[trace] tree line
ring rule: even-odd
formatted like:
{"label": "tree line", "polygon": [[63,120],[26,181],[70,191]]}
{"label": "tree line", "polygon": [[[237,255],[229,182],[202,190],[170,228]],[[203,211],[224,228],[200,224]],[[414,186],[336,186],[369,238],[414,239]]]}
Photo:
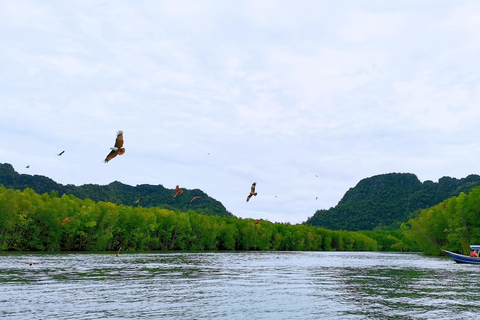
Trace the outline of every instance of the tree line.
{"label": "tree line", "polygon": [[[39,194],[48,193],[53,190],[57,192],[59,196],[70,194],[82,199],[90,199],[97,202],[101,201],[134,206],[140,205],[143,207],[159,207],[167,209],[185,211],[190,210],[207,215],[217,215],[225,217],[233,217],[233,215],[224,207],[222,203],[209,196],[200,189],[186,189],[180,186],[183,191],[182,195],[174,198],[175,190],[166,188],[161,185],[153,185],[145,184],[134,186],[127,185],[117,181],[115,181],[107,185],[87,184],[77,186],[69,184],[66,185],[60,184],[49,178],[44,176],[23,174],[16,172],[10,163],[0,164],[0,183],[7,188],[22,190],[26,188],[31,188]],[[196,200],[191,200],[196,196]]]}
{"label": "tree line", "polygon": [[468,254],[470,250],[469,245],[474,244],[480,244],[480,187],[477,187],[468,194],[462,192],[457,196],[448,199],[430,208],[422,210],[416,218],[410,220],[401,226],[401,229],[407,238],[417,243],[421,251],[427,254],[434,255],[439,255],[443,249],[450,251]]}
{"label": "tree line", "polygon": [[448,177],[441,177],[438,182],[429,181],[421,182],[416,175],[408,173],[390,173],[375,176],[361,180],[355,187],[348,190],[337,205],[327,210],[319,210],[311,217],[307,219],[306,224],[337,230],[341,229],[350,231],[382,229],[398,230],[401,224],[406,222],[421,210],[435,205],[453,196],[458,196],[461,192],[468,193],[475,187],[480,186],[480,175],[470,175],[465,178],[459,179]]}
{"label": "tree line", "polygon": [[[292,225],[288,223],[273,223],[268,221],[204,215],[190,210],[185,211],[122,205],[87,199],[81,199],[71,195],[58,196],[56,191],[39,195],[33,189],[27,188],[23,191],[6,188],[0,185],[0,250],[69,251],[101,251],[116,250],[120,247],[124,250],[262,250],[305,250],[326,251],[330,250],[367,251],[379,251],[378,241],[369,236],[360,232],[336,231],[305,225]],[[380,246],[382,250],[390,248]]]}

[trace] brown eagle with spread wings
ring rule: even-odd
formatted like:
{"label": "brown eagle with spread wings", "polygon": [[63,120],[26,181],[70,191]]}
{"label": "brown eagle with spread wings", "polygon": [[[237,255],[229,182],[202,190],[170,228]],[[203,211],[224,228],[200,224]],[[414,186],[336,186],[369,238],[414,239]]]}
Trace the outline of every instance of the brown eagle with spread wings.
{"label": "brown eagle with spread wings", "polygon": [[120,250],[121,252],[121,247],[120,247],[116,254],[111,254],[109,255],[118,257],[119,255]]}
{"label": "brown eagle with spread wings", "polygon": [[196,199],[200,199],[202,197],[198,196],[195,196],[191,198],[190,203]]}
{"label": "brown eagle with spread wings", "polygon": [[176,188],[176,192],[173,197],[175,197],[180,194],[183,193],[183,190],[179,188],[179,185],[177,185]]}
{"label": "brown eagle with spread wings", "polygon": [[114,147],[109,149],[111,149],[111,151],[107,156],[104,161],[106,163],[118,155],[123,155],[125,152],[125,148],[123,148],[123,142],[124,144],[123,135],[123,130],[122,132],[121,130],[117,132],[117,136]]}
{"label": "brown eagle with spread wings", "polygon": [[255,192],[256,182],[254,182],[251,187],[251,191],[249,195],[247,197],[246,201],[248,202],[252,196],[256,196],[258,194]]}
{"label": "brown eagle with spread wings", "polygon": [[143,196],[133,202],[136,203],[134,204],[141,202],[139,201],[143,199],[147,196]]}

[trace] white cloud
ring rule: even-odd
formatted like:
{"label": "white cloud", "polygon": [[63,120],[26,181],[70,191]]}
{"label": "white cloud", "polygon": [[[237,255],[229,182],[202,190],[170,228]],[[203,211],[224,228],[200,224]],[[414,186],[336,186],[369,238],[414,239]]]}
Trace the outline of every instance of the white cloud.
{"label": "white cloud", "polygon": [[[63,55],[64,56],[48,56],[42,55],[36,58],[39,61],[35,64],[41,64],[47,67],[53,67],[57,71],[62,73],[68,76],[82,76],[89,75],[94,76],[102,71],[98,66],[92,66],[75,57]],[[44,72],[49,72],[48,70]]]}
{"label": "white cloud", "polygon": [[384,42],[393,39],[403,38],[402,30],[408,25],[409,15],[404,12],[369,12],[358,10],[360,11],[351,11],[347,13],[343,24],[339,26],[338,34],[348,43],[358,44],[367,43],[373,44],[376,42]]}
{"label": "white cloud", "polygon": [[[423,179],[436,180],[444,175],[459,177],[475,172],[479,146],[476,139],[480,116],[477,106],[480,93],[477,19],[480,9],[473,1],[465,4],[405,1],[401,3],[369,2],[266,1],[228,2],[204,1],[146,1],[134,4],[115,1],[62,3],[10,2],[0,16],[3,40],[0,45],[0,102],[2,106],[1,133],[14,141],[0,147],[4,160],[23,172],[26,151],[33,164],[30,173],[47,175],[62,183],[108,183],[116,179],[133,185],[145,183],[201,189],[222,202],[235,215],[279,221],[301,222],[318,210],[334,206],[348,189],[367,176],[390,172],[413,172]],[[102,162],[118,129],[124,129],[127,153],[105,166]],[[253,181],[258,182],[259,196],[246,205],[245,198]],[[66,148],[65,158],[50,160],[49,155],[57,153]]]}

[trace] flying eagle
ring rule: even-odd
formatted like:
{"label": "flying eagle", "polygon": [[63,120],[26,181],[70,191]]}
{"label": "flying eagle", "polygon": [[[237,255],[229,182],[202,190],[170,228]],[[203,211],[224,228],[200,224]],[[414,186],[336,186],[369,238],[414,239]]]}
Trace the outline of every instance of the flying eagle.
{"label": "flying eagle", "polygon": [[251,187],[251,191],[249,195],[247,197],[246,201],[248,202],[252,196],[256,196],[258,194],[255,192],[256,182],[254,182]]}
{"label": "flying eagle", "polygon": [[147,196],[143,196],[141,197],[135,201],[134,202],[135,204],[141,202],[139,201],[146,197]]}
{"label": "flying eagle", "polygon": [[192,198],[190,201],[191,202],[196,199],[202,198],[198,196],[195,196],[193,197]]}
{"label": "flying eagle", "polygon": [[121,247],[120,247],[116,254],[111,254],[109,255],[118,257],[119,255],[119,253],[121,249]]}
{"label": "flying eagle", "polygon": [[183,190],[180,189],[178,185],[176,187],[176,192],[173,197],[175,197],[180,194],[183,193]]}
{"label": "flying eagle", "polygon": [[113,150],[107,155],[107,156],[104,161],[106,163],[118,155],[121,155],[125,153],[125,148],[123,148],[123,142],[124,144],[123,135],[123,130],[122,132],[121,130],[117,132],[117,136],[114,147],[109,149]]}
{"label": "flying eagle", "polygon": [[34,265],[38,265],[41,263],[37,262],[22,262],[21,263],[30,265],[30,266]]}
{"label": "flying eagle", "polygon": [[65,151],[65,150],[63,151],[56,155],[61,156]]}

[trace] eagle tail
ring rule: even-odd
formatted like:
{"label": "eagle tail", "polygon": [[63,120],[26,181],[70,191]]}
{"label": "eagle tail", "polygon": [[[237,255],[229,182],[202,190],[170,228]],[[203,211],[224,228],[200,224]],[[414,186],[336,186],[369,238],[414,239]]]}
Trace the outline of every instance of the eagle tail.
{"label": "eagle tail", "polygon": [[119,148],[118,150],[118,154],[121,155],[123,155],[125,152],[125,148]]}

